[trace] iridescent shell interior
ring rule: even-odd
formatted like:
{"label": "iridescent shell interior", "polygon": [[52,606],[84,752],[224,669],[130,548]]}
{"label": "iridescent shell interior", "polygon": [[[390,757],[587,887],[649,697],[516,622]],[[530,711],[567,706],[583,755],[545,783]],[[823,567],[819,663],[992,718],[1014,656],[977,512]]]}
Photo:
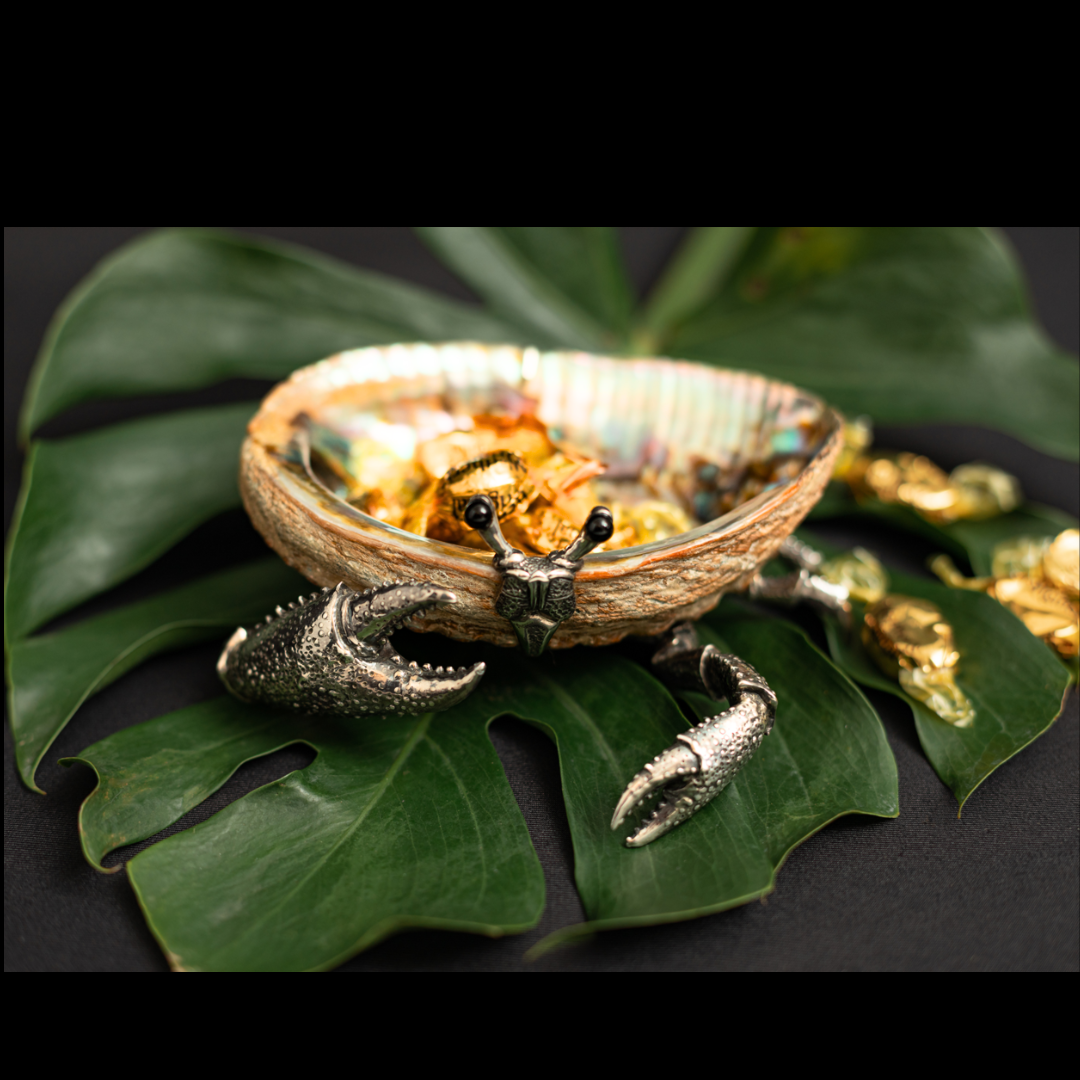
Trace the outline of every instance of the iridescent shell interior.
{"label": "iridescent shell interior", "polygon": [[248,512],[270,545],[312,581],[327,586],[342,580],[359,589],[383,580],[426,580],[454,590],[459,602],[419,619],[415,628],[512,646],[514,634],[493,609],[500,581],[486,552],[419,536],[360,513],[299,465],[295,447],[298,422],[305,416],[349,439],[375,439],[405,457],[423,440],[469,425],[474,414],[518,408],[527,398],[555,440],[565,440],[608,465],[605,484],[633,488],[645,466],[657,474],[682,471],[703,458],[723,470],[785,454],[806,456],[801,472],[723,515],[678,536],[635,547],[589,555],[577,577],[578,612],[558,630],[551,647],[612,642],[630,633],[658,633],[679,619],[696,617],[713,607],[725,590],[743,588],[822,494],[840,445],[840,418],[819,399],[790,385],[753,374],[661,359],[627,359],[474,343],[420,344],[355,349],[300,370],[270,393],[252,422],[242,455],[241,487]]}

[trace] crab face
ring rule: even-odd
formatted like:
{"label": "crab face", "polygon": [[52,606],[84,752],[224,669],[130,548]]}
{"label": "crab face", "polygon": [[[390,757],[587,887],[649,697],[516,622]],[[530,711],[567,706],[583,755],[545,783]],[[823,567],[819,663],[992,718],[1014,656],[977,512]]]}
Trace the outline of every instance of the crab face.
{"label": "crab face", "polygon": [[606,507],[594,507],[581,530],[566,549],[553,552],[544,557],[526,556],[507,542],[501,531],[494,503],[486,494],[477,494],[470,499],[464,511],[464,522],[478,531],[495,553],[493,568],[504,577],[495,610],[512,624],[524,651],[531,657],[539,656],[544,650],[558,626],[575,612],[574,575],[581,569],[583,556],[613,535],[613,517]]}
{"label": "crab face", "polygon": [[530,656],[538,656],[543,652],[559,624],[574,614],[576,607],[573,571],[560,563],[557,554],[545,557],[525,557],[506,567],[501,592],[495,606],[497,612],[512,623],[523,650]]}

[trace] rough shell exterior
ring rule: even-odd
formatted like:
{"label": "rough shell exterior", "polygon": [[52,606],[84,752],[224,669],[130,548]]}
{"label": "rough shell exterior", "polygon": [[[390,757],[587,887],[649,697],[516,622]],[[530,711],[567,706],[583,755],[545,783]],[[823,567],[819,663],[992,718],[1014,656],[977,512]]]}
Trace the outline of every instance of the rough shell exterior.
{"label": "rough shell exterior", "polygon": [[[459,602],[427,613],[410,624],[415,630],[436,631],[460,640],[485,640],[504,647],[517,644],[513,630],[494,610],[501,583],[488,554],[401,532],[355,510],[289,467],[280,456],[291,435],[293,418],[302,411],[318,416],[325,403],[370,409],[408,394],[430,394],[451,386],[472,407],[494,381],[511,386],[541,401],[540,417],[551,425],[567,406],[546,393],[545,373],[556,370],[566,387],[565,370],[579,375],[572,407],[582,410],[581,395],[591,392],[611,397],[602,380],[637,377],[645,388],[638,412],[659,407],[659,394],[647,380],[695,384],[689,406],[700,412],[701,390],[715,380],[714,395],[730,395],[735,387],[743,411],[753,411],[745,402],[759,400],[772,416],[788,402],[817,403],[826,426],[826,438],[803,471],[789,484],[761,495],[719,519],[672,540],[587,557],[576,579],[577,611],[555,634],[550,647],[609,644],[631,634],[658,634],[680,620],[696,619],[714,607],[725,592],[742,590],[815,504],[828,482],[841,445],[841,418],[805,392],[752,375],[672,361],[616,361],[579,354],[544,354],[497,346],[459,344],[443,346],[396,346],[345,353],[299,371],[272,391],[251,423],[241,454],[240,485],[245,507],[257,529],[285,562],[322,587],[344,582],[358,591],[391,579],[420,580],[454,591]],[[761,415],[742,425],[738,438],[760,440],[764,421]],[[691,430],[676,408],[668,426],[674,432]],[[634,413],[625,399],[616,404],[621,415]]]}

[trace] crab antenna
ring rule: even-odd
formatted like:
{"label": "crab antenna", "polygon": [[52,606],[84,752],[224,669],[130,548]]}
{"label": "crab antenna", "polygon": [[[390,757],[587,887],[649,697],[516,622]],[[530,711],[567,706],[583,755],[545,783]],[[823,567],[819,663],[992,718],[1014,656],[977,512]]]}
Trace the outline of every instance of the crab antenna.
{"label": "crab antenna", "polygon": [[591,510],[588,518],[577,536],[562,554],[562,558],[571,561],[576,561],[602,543],[610,539],[614,531],[613,515],[607,507],[597,506]]}
{"label": "crab antenna", "polygon": [[493,501],[487,495],[477,494],[470,499],[464,511],[464,521],[469,527],[477,530],[491,549],[499,556],[505,558],[515,553],[516,549],[511,546],[502,534]]}

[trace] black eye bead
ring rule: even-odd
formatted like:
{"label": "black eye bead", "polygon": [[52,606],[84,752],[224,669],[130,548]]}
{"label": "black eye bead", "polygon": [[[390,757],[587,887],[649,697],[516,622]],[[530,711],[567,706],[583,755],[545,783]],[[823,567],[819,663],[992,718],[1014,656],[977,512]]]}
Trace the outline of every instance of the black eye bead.
{"label": "black eye bead", "polygon": [[599,544],[610,539],[614,531],[613,515],[609,509],[602,506],[593,508],[584,526],[586,534],[594,543]]}
{"label": "black eye bead", "polygon": [[469,500],[464,512],[464,521],[471,529],[483,530],[491,526],[495,517],[494,507],[489,497],[484,495],[475,495]]}

